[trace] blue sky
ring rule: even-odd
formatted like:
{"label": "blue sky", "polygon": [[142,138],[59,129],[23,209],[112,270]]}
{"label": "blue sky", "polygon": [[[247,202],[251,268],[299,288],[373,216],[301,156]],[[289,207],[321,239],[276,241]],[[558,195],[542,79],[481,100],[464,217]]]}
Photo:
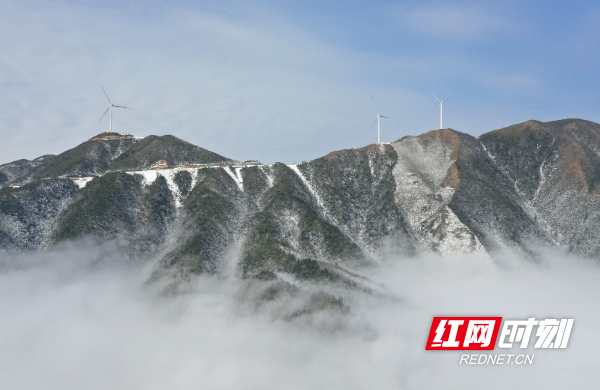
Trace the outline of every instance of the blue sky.
{"label": "blue sky", "polygon": [[107,129],[108,121],[97,122],[108,104],[100,88],[102,83],[114,103],[134,108],[114,112],[113,130],[141,136],[171,134],[231,158],[291,163],[317,158],[333,150],[360,147],[376,141],[375,132],[367,133],[375,115],[371,95],[388,119],[382,120],[382,141],[392,141],[407,135],[417,135],[438,127],[439,109],[431,91],[441,98],[453,97],[444,107],[444,126],[475,135],[531,119],[546,121],[575,117],[599,122],[600,6],[593,2],[487,1],[210,1],[184,2],[134,1],[129,2],[7,1],[0,5],[0,163],[62,152]]}

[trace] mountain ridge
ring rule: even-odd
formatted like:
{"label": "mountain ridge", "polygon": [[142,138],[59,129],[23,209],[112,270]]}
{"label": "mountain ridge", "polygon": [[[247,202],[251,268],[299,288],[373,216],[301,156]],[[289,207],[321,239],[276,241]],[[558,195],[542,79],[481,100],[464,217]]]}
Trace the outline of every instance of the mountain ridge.
{"label": "mountain ridge", "polygon": [[[0,249],[13,250],[44,248],[58,242],[92,236],[102,240],[116,240],[119,246],[135,256],[159,255],[158,274],[224,273],[246,278],[273,278],[280,274],[325,281],[350,283],[350,269],[376,263],[387,253],[413,254],[423,250],[445,255],[480,253],[493,257],[496,250],[512,250],[534,259],[537,254],[530,243],[557,246],[587,257],[600,258],[600,238],[593,233],[600,227],[599,189],[600,177],[600,125],[584,120],[568,119],[551,122],[528,121],[476,137],[451,129],[432,130],[417,136],[405,136],[393,142],[331,152],[317,159],[296,164],[243,164],[170,136],[152,136],[138,139],[124,133],[113,140],[106,132],[95,137],[108,139],[88,141],[63,153],[26,162],[22,160],[0,166]],[[18,177],[27,185],[18,189],[6,187]],[[148,169],[161,159],[169,169]]]}

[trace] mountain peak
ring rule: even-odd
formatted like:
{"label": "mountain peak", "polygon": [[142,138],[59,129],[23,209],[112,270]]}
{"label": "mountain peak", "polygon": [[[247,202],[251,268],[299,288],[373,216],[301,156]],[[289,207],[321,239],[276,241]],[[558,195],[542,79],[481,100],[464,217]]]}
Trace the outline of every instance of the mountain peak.
{"label": "mountain peak", "polygon": [[130,134],[111,132],[103,132],[90,139],[89,141],[100,140],[113,140],[130,139],[137,138]]}
{"label": "mountain peak", "polygon": [[458,132],[452,129],[448,128],[442,129],[435,129],[417,136],[425,142],[428,142],[436,137],[438,137],[448,143],[452,144],[458,142]]}
{"label": "mountain peak", "polygon": [[154,135],[150,135],[140,140],[131,146],[116,159],[111,167],[114,170],[125,170],[138,169],[150,166],[160,160],[164,161],[170,166],[179,166],[185,163],[194,164],[219,163],[232,163],[236,161],[195,145],[171,135],[158,136]]}

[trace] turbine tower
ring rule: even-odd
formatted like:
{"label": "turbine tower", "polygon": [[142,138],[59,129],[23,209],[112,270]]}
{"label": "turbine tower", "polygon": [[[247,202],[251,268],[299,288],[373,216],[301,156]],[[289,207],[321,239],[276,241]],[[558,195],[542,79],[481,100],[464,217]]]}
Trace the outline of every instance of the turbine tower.
{"label": "turbine tower", "polygon": [[433,95],[439,103],[440,107],[440,129],[442,129],[443,128],[442,123],[442,110],[444,102],[452,98],[450,98],[446,99],[442,101],[441,101],[432,93]]}
{"label": "turbine tower", "polygon": [[104,113],[100,119],[99,122],[102,120],[106,113],[110,110],[110,131],[108,132],[112,133],[112,109],[113,107],[120,108],[124,108],[131,109],[131,108],[123,106],[119,106],[112,104],[103,87],[102,85],[101,87],[102,89],[109,102],[110,105],[109,106]]}
{"label": "turbine tower", "polygon": [[389,118],[380,114],[379,114],[378,110],[374,101],[374,99],[372,96],[374,106],[375,106],[377,116],[376,117],[375,121],[372,123],[371,128],[369,131],[369,134],[372,129],[372,128],[376,121],[377,122],[378,128],[378,145],[380,142],[380,118]]}

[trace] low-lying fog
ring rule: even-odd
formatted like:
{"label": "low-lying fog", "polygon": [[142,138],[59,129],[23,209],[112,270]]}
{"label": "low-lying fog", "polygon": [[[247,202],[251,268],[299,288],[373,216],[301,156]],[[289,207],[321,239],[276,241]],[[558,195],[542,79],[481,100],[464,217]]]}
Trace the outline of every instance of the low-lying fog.
{"label": "low-lying fog", "polygon": [[[598,261],[583,260],[555,251],[543,251],[541,263],[536,265],[505,254],[496,265],[479,256],[448,258],[424,255],[413,258],[389,258],[380,267],[360,271],[387,290],[383,295],[327,289],[330,294],[342,298],[349,311],[326,305],[324,310],[289,315],[316,291],[309,286],[301,286],[302,293],[282,295],[271,301],[263,299],[270,282],[245,282],[214,277],[198,277],[174,289],[159,283],[147,284],[152,264],[132,264],[108,248],[73,247],[31,255],[3,256],[0,262],[0,389],[380,389],[487,388],[592,388],[600,382],[598,366],[600,269]],[[424,351],[425,344],[433,316],[457,316],[501,316],[509,319],[576,318],[567,349],[548,350],[520,349],[485,351],[491,353],[535,354],[534,365],[459,365],[461,351]]]}

